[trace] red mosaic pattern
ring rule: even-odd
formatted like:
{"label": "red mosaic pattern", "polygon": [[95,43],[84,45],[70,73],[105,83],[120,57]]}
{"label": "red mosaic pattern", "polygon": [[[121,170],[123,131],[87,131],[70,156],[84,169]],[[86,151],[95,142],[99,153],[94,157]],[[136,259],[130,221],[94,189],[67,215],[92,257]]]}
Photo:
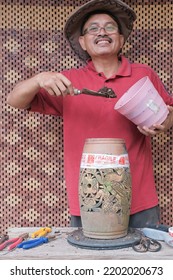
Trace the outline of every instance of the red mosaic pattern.
{"label": "red mosaic pattern", "polygon": [[[38,72],[51,70],[55,71],[74,66],[80,66],[82,62],[73,54],[63,36],[63,23],[74,8],[86,2],[81,0],[68,0],[64,1],[46,0],[1,0],[0,5],[2,26],[1,31],[2,50],[0,59],[2,65],[0,82],[2,91],[0,104],[1,132],[1,148],[0,152],[1,160],[0,203],[0,233],[9,227],[36,226],[69,226],[69,213],[63,169],[63,135],[62,131],[63,119],[52,116],[45,116],[12,108],[6,104],[6,96],[18,80],[28,78]],[[173,69],[172,58],[173,41],[172,24],[173,1],[142,1],[126,0],[125,2],[134,8],[138,16],[133,32],[124,48],[124,52],[131,60],[149,64],[159,75],[170,93],[172,92]],[[173,177],[172,173],[173,149],[172,129],[167,133],[153,138],[153,163],[161,210],[162,222],[172,225],[173,221],[172,207],[173,203]]]}

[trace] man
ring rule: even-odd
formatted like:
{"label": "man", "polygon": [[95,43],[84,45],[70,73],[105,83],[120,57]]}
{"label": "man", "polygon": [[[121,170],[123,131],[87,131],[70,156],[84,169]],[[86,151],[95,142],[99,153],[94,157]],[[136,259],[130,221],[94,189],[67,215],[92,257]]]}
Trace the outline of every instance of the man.
{"label": "man", "polygon": [[[8,96],[8,104],[14,107],[26,109],[39,112],[45,114],[51,114],[63,117],[64,123],[64,142],[65,174],[71,218],[71,226],[81,226],[78,193],[79,172],[81,157],[84,144],[86,138],[122,138],[125,140],[130,162],[130,166],[132,177],[132,197],[130,223],[130,227],[143,227],[150,224],[155,224],[159,223],[158,199],[155,187],[152,165],[152,158],[150,136],[163,132],[170,128],[173,124],[173,108],[168,106],[169,114],[165,122],[161,125],[154,124],[154,130],[146,127],[137,127],[131,122],[114,110],[115,104],[125,91],[141,78],[145,76],[149,77],[167,105],[173,105],[173,100],[168,94],[156,73],[149,67],[145,65],[130,63],[121,53],[124,44],[131,32],[136,16],[133,10],[123,2],[118,0],[93,0],[88,2],[73,13],[66,23],[65,28],[65,35],[75,53],[86,62],[86,66],[79,69],[75,69],[65,70],[61,72],[46,72],[40,73],[29,79],[18,83],[13,90]],[[99,96],[75,95],[75,89],[82,89],[87,88],[94,91],[98,91],[103,88],[111,88],[116,94],[118,98],[104,98]]]}

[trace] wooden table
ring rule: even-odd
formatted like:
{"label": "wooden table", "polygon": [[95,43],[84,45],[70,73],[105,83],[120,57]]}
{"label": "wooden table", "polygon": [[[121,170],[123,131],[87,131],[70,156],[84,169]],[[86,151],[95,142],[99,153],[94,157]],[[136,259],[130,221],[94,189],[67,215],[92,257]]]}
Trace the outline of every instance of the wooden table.
{"label": "wooden table", "polygon": [[[61,234],[53,241],[42,245],[38,247],[27,250],[21,249],[18,248],[12,251],[8,252],[7,249],[0,251],[0,259],[3,260],[11,259],[12,260],[27,260],[25,259],[36,260],[83,260],[128,260],[173,260],[173,247],[169,246],[163,242],[161,242],[162,246],[161,250],[158,252],[151,253],[153,252],[139,253],[135,252],[131,247],[121,249],[103,250],[90,250],[77,247],[70,244],[67,240],[68,235],[72,233],[77,228],[72,228],[52,228],[53,232],[58,230]],[[23,233],[31,233],[35,232],[38,228],[9,228],[8,233],[10,238],[12,237],[16,237]]]}

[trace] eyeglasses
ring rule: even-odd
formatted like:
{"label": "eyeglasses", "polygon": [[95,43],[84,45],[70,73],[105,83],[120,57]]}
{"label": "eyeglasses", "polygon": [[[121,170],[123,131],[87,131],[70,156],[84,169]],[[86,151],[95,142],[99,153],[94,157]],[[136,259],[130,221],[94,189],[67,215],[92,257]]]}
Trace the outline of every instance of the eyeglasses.
{"label": "eyeglasses", "polygon": [[103,30],[108,34],[115,34],[119,32],[118,26],[112,24],[108,24],[104,27],[101,27],[97,25],[92,25],[88,27],[88,28],[83,31],[83,37],[86,34],[96,35],[100,33],[101,29],[105,29]]}

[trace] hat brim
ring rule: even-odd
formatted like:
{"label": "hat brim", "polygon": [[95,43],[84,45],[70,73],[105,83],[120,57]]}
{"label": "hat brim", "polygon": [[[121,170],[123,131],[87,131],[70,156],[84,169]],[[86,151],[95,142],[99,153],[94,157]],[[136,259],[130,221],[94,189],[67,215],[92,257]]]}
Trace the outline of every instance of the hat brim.
{"label": "hat brim", "polygon": [[75,11],[72,14],[68,19],[65,25],[64,29],[64,33],[67,40],[68,40],[71,47],[79,58],[85,61],[89,58],[89,56],[87,52],[82,49],[79,43],[79,37],[81,34],[81,27],[85,18],[87,14],[92,13],[99,10],[99,11],[108,12],[113,16],[118,19],[118,21],[121,27],[121,31],[124,37],[125,41],[126,41],[130,34],[133,28],[133,24],[136,19],[136,15],[134,11],[125,3],[119,0],[92,0],[80,7]]}

